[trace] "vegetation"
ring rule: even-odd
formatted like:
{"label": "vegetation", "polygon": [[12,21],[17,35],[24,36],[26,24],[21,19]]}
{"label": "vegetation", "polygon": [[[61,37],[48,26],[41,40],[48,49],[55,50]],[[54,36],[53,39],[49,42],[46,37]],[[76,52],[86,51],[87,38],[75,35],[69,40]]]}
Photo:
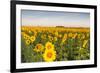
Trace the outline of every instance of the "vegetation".
{"label": "vegetation", "polygon": [[42,27],[22,26],[21,29],[21,62],[27,63],[28,62],[47,62],[58,61],[62,61],[79,60],[85,60],[90,59],[90,29],[88,28],[83,28],[79,27],[81,28],[69,27],[71,28],[65,27],[67,28],[63,27]]}

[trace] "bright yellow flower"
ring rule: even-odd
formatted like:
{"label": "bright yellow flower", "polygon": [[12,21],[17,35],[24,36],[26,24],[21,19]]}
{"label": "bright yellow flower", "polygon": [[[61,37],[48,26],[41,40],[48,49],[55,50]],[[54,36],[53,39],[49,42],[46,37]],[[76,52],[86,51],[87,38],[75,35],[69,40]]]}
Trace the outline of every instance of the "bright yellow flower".
{"label": "bright yellow flower", "polygon": [[24,41],[26,42],[26,45],[30,45],[31,41],[29,40]]}
{"label": "bright yellow flower", "polygon": [[84,40],[83,45],[84,49],[85,47],[88,42],[88,40]]}
{"label": "bright yellow flower", "polygon": [[30,30],[27,32],[30,34],[33,32]]}
{"label": "bright yellow flower", "polygon": [[44,34],[42,35],[41,36],[42,39],[46,39],[46,35]]}
{"label": "bright yellow flower", "polygon": [[68,37],[72,38],[74,36],[72,35],[74,34],[70,33],[69,32]]}
{"label": "bright yellow flower", "polygon": [[56,58],[56,51],[52,50],[45,50],[44,55],[43,53],[43,57],[44,61],[49,62],[51,62],[55,60]]}
{"label": "bright yellow flower", "polygon": [[41,44],[37,44],[35,47],[35,49],[32,49],[37,52],[42,52],[44,50],[44,46]]}
{"label": "bright yellow flower", "polygon": [[63,36],[60,34],[57,36],[60,38]]}
{"label": "bright yellow flower", "polygon": [[63,39],[61,40],[65,41],[67,38],[67,34],[64,34]]}
{"label": "bright yellow flower", "polygon": [[58,32],[56,30],[55,35],[56,36],[58,36]]}
{"label": "bright yellow flower", "polygon": [[49,35],[48,37],[51,42],[53,39],[53,37]]}
{"label": "bright yellow flower", "polygon": [[72,38],[75,39],[76,38],[78,34],[76,33],[75,33]]}
{"label": "bright yellow flower", "polygon": [[85,34],[82,34],[81,39],[84,39],[85,38]]}
{"label": "bright yellow flower", "polygon": [[31,37],[25,33],[22,33],[23,36],[25,40],[27,40]]}
{"label": "bright yellow flower", "polygon": [[31,36],[30,38],[31,42],[34,42],[36,38],[34,37],[36,36]]}
{"label": "bright yellow flower", "polygon": [[37,36],[37,33],[34,29],[33,34],[35,36]]}
{"label": "bright yellow flower", "polygon": [[54,46],[51,42],[47,42],[45,46],[46,50],[50,50],[53,49],[54,51]]}
{"label": "bright yellow flower", "polygon": [[87,33],[86,36],[89,37],[90,37],[90,33]]}
{"label": "bright yellow flower", "polygon": [[24,31],[27,29],[25,27],[21,27],[21,30]]}
{"label": "bright yellow flower", "polygon": [[54,41],[57,41],[57,37],[54,37]]}
{"label": "bright yellow flower", "polygon": [[78,34],[78,39],[82,38],[81,37],[81,34]]}

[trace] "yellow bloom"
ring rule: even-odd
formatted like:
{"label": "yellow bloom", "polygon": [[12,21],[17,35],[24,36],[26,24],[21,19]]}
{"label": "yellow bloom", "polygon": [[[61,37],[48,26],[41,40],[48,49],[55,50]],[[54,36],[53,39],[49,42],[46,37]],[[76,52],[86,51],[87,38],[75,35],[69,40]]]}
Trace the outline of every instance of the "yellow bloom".
{"label": "yellow bloom", "polygon": [[88,40],[84,40],[83,45],[84,49],[85,47],[88,42]]}
{"label": "yellow bloom", "polygon": [[42,39],[46,39],[46,35],[44,34],[42,35],[41,36]]}
{"label": "yellow bloom", "polygon": [[55,35],[56,36],[58,36],[58,32],[56,30]]}
{"label": "yellow bloom", "polygon": [[36,36],[31,36],[30,38],[31,42],[34,42],[36,38],[34,37]]}
{"label": "yellow bloom", "polygon": [[75,39],[76,38],[78,34],[76,33],[75,33],[72,38]]}
{"label": "yellow bloom", "polygon": [[85,38],[85,34],[82,34],[81,39],[84,39]]}
{"label": "yellow bloom", "polygon": [[44,61],[49,62],[51,62],[55,60],[56,58],[56,51],[52,50],[45,50],[44,55],[43,53],[43,57]]}
{"label": "yellow bloom", "polygon": [[46,50],[54,49],[54,45],[50,42],[47,42],[45,46]]}
{"label": "yellow bloom", "polygon": [[64,34],[64,38],[67,38],[67,34]]}
{"label": "yellow bloom", "polygon": [[42,52],[44,50],[44,46],[41,44],[37,44],[35,47],[35,49],[32,49],[37,52]]}
{"label": "yellow bloom", "polygon": [[32,42],[29,40],[24,41],[26,42],[26,45],[28,45]]}
{"label": "yellow bloom", "polygon": [[36,31],[32,31],[34,32],[34,36],[37,36],[37,32]]}
{"label": "yellow bloom", "polygon": [[53,37],[49,35],[48,37],[51,42],[53,39]]}
{"label": "yellow bloom", "polygon": [[82,38],[81,37],[81,34],[78,34],[78,39]]}
{"label": "yellow bloom", "polygon": [[70,33],[69,32],[68,37],[72,38],[74,36],[72,35],[74,34]]}
{"label": "yellow bloom", "polygon": [[27,32],[30,34],[33,32],[30,30]]}
{"label": "yellow bloom", "polygon": [[67,38],[67,34],[64,34],[62,41],[64,42]]}
{"label": "yellow bloom", "polygon": [[22,27],[21,26],[21,30],[24,31],[28,28]]}
{"label": "yellow bloom", "polygon": [[25,40],[27,40],[31,37],[25,33],[22,34]]}
{"label": "yellow bloom", "polygon": [[85,35],[89,38],[90,37],[90,33],[88,33]]}
{"label": "yellow bloom", "polygon": [[57,37],[54,37],[54,41],[57,41]]}
{"label": "yellow bloom", "polygon": [[60,34],[57,36],[60,38],[63,36]]}

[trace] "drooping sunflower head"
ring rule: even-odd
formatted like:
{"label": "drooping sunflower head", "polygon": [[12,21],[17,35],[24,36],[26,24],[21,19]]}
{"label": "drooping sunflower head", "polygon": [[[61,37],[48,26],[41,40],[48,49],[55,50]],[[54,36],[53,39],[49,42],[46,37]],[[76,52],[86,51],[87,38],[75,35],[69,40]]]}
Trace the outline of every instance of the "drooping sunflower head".
{"label": "drooping sunflower head", "polygon": [[44,46],[41,44],[37,44],[35,47],[35,49],[32,49],[37,52],[42,52],[44,50]]}
{"label": "drooping sunflower head", "polygon": [[45,46],[46,50],[52,50],[50,49],[54,50],[54,46],[51,42],[47,42]]}
{"label": "drooping sunflower head", "polygon": [[56,58],[56,51],[52,50],[45,50],[44,55],[43,53],[43,57],[44,61],[49,62],[51,62],[55,60]]}

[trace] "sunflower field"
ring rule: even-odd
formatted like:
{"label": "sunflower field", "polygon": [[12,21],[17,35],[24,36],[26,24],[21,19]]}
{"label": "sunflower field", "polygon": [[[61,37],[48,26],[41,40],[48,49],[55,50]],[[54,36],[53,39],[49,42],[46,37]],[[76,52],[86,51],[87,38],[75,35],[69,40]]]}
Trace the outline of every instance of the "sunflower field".
{"label": "sunflower field", "polygon": [[90,28],[80,28],[82,27],[78,28],[70,27],[71,28],[67,27],[40,27],[26,26],[22,26],[21,29],[21,61],[22,63],[37,62],[47,62],[60,61],[64,61],[81,60],[86,60],[90,59]]}

